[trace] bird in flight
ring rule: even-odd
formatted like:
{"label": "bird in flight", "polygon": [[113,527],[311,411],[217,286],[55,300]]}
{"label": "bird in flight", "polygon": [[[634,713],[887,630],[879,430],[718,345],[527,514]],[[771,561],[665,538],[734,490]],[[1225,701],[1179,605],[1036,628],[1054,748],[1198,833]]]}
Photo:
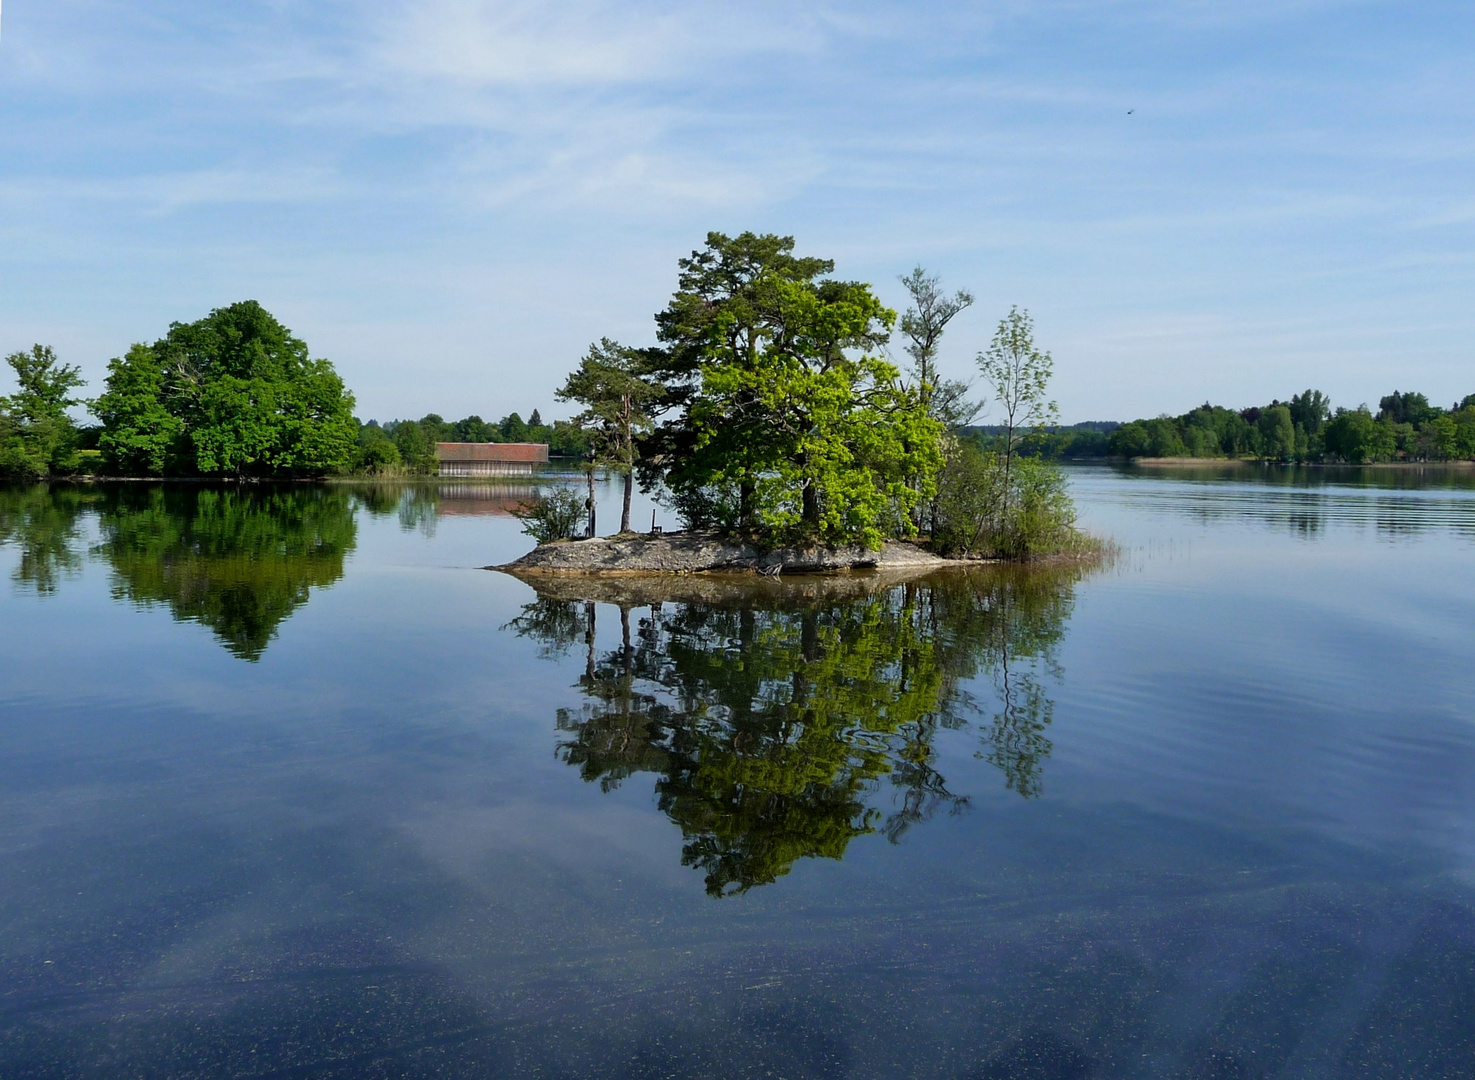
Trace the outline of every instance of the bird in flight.
{"label": "bird in flight", "polygon": [[1128,115],[1132,115],[1135,111],[1135,109],[1129,109],[1127,112]]}

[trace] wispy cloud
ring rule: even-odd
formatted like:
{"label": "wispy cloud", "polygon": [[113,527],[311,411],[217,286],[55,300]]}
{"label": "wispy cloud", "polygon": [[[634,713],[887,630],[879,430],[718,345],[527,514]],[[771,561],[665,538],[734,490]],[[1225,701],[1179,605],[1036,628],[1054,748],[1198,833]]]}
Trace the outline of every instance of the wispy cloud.
{"label": "wispy cloud", "polygon": [[[1247,339],[1233,327],[1356,322],[1369,342],[1405,335],[1399,356],[1449,357],[1459,342],[1448,307],[1475,287],[1467,259],[1475,80],[1467,61],[1473,35],[1452,0],[1411,7],[1378,0],[1012,0],[793,4],[590,0],[246,0],[222,6],[183,0],[53,0],[8,7],[0,60],[0,329],[27,339],[39,311],[55,325],[70,296],[87,295],[93,339],[138,337],[137,312],[169,304],[196,311],[245,293],[289,297],[300,331],[340,362],[375,415],[435,407],[467,386],[544,402],[557,372],[516,358],[562,356],[612,327],[643,326],[669,288],[673,261],[711,228],[774,228],[885,288],[918,259],[980,294],[980,307],[1028,301],[1080,364],[1127,373],[1092,391],[1093,413],[1166,387],[1172,352],[1203,340],[1231,383],[1235,350],[1329,365],[1330,352],[1295,333]],[[418,332],[438,346],[402,386],[391,375]],[[980,344],[961,323],[951,339],[961,356]],[[97,277],[109,260],[133,272]]]}

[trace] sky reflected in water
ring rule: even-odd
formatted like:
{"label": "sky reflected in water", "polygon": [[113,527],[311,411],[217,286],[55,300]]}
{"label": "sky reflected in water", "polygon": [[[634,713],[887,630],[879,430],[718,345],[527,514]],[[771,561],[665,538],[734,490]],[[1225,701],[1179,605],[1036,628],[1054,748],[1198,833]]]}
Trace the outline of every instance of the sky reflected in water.
{"label": "sky reflected in water", "polygon": [[1475,1032],[1475,472],[1108,469],[1071,471],[1085,525],[1121,545],[1116,562],[1092,572],[988,570],[902,581],[861,574],[799,582],[561,583],[542,591],[484,569],[527,548],[507,509],[526,490],[502,488],[112,486],[0,490],[0,1076],[1443,1077],[1470,1075]]}

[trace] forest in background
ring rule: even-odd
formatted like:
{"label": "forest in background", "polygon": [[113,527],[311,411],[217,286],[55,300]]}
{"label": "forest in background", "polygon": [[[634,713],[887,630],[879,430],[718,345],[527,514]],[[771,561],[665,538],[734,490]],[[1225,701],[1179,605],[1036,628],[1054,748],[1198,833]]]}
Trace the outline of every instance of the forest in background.
{"label": "forest in background", "polygon": [[582,460],[590,450],[590,434],[576,423],[561,420],[546,425],[535,407],[526,421],[515,411],[497,421],[486,421],[474,414],[458,421],[448,421],[433,412],[417,420],[392,420],[381,423],[371,419],[359,425],[355,470],[373,474],[399,472],[421,475],[433,474],[436,470],[435,443],[440,442],[505,443],[543,443],[549,446],[550,458]]}
{"label": "forest in background", "polygon": [[[1424,393],[1395,391],[1381,398],[1376,413],[1366,406],[1333,408],[1327,394],[1309,389],[1285,401],[1273,400],[1267,405],[1236,410],[1207,402],[1181,415],[1139,419],[1128,422],[1095,421],[1036,429],[1021,449],[1021,454],[1060,460],[1166,458],[1249,460],[1285,463],[1325,463],[1442,462],[1475,459],[1475,393],[1445,408],[1432,404]],[[1003,426],[971,425],[960,433],[985,445],[1005,431]]]}

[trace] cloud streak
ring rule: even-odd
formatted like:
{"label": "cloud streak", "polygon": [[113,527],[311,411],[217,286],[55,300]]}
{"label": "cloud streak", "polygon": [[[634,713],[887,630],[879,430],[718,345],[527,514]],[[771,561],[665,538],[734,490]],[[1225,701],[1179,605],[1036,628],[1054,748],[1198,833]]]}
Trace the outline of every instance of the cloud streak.
{"label": "cloud streak", "polygon": [[[1060,394],[1068,412],[1150,412],[1182,406],[1174,358],[1199,325],[1219,383],[1252,401],[1267,394],[1258,358],[1323,378],[1339,397],[1338,348],[1362,366],[1427,364],[1430,394],[1446,398],[1475,275],[1466,256],[1475,232],[1468,191],[1475,85],[1466,60],[1472,41],[1453,5],[1317,1],[1231,5],[1160,0],[822,5],[480,0],[248,0],[221,8],[168,0],[56,0],[8,11],[0,72],[0,335],[23,342],[71,318],[78,342],[148,338],[171,319],[246,295],[272,297],[314,346],[335,357],[372,415],[441,411],[470,394],[481,415],[544,407],[563,364],[602,333],[641,335],[672,284],[675,260],[711,228],[785,231],[900,302],[894,276],[919,261],[980,294],[979,308],[953,330],[949,363],[960,371],[989,332],[987,310],[1025,302],[1062,341]],[[1227,327],[1308,327],[1249,339]],[[100,375],[103,350],[76,359]],[[132,271],[97,277],[109,260]]]}

